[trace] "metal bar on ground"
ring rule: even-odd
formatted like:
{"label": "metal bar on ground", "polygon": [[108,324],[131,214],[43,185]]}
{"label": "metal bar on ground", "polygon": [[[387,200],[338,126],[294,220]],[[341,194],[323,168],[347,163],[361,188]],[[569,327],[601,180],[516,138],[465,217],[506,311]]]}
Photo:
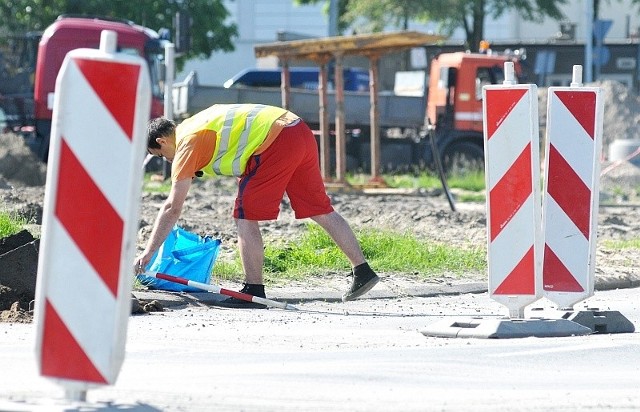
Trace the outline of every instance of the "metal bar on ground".
{"label": "metal bar on ground", "polygon": [[272,307],[288,310],[298,310],[296,307],[285,302],[280,302],[240,292],[229,290],[216,285],[202,283],[158,272],[149,271],[142,274],[143,275],[181,284],[231,297],[250,302],[261,304]]}

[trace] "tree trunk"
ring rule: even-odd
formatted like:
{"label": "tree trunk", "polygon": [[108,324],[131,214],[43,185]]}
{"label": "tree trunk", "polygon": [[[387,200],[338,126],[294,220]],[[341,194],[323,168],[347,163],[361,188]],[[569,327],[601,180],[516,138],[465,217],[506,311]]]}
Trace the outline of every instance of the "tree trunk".
{"label": "tree trunk", "polygon": [[471,43],[470,47],[472,51],[478,51],[480,42],[484,36],[484,28],[485,6],[485,0],[477,0],[474,2],[473,15],[473,26]]}

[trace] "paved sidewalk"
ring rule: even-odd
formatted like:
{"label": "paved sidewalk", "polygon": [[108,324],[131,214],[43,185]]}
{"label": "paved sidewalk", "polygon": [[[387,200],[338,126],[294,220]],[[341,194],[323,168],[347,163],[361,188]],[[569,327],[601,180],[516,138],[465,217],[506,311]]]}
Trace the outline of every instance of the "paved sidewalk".
{"label": "paved sidewalk", "polygon": [[[375,288],[365,296],[369,299],[385,299],[401,297],[428,297],[486,293],[488,288],[487,281],[441,280],[423,281],[386,277],[382,274],[381,280]],[[292,304],[311,301],[341,302],[341,296],[348,286],[348,280],[346,276],[342,285],[333,280],[321,285],[317,279],[307,284],[293,281],[290,285],[267,287],[267,298]],[[173,292],[154,290],[134,291],[133,294],[137,299],[145,301],[158,301],[164,308],[194,305],[206,305],[225,299],[226,296],[205,291],[192,293]],[[625,274],[620,276],[604,275],[596,277],[595,290],[600,291],[640,287],[640,274]],[[220,286],[232,290],[239,290],[243,285],[228,283]]]}

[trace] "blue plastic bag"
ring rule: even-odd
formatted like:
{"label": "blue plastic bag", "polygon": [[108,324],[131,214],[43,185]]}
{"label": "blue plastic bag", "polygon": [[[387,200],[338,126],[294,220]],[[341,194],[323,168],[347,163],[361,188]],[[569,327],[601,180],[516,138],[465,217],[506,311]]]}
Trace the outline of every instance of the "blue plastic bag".
{"label": "blue plastic bag", "polygon": [[[217,257],[221,240],[208,237],[203,237],[187,231],[176,225],[169,234],[164,242],[152,258],[146,269],[147,271],[158,272],[207,284],[209,283],[213,266]],[[138,280],[144,285],[152,289],[186,292],[196,292],[202,290],[165,280],[138,275]]]}

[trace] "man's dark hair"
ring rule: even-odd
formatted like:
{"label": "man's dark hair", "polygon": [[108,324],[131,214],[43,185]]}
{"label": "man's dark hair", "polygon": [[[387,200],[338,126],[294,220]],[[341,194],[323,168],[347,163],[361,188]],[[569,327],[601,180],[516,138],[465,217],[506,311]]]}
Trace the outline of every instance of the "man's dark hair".
{"label": "man's dark hair", "polygon": [[159,117],[150,120],[148,124],[147,134],[148,138],[147,147],[150,149],[159,149],[160,145],[156,141],[157,138],[164,138],[172,136],[175,131],[176,125],[174,122],[164,117]]}

